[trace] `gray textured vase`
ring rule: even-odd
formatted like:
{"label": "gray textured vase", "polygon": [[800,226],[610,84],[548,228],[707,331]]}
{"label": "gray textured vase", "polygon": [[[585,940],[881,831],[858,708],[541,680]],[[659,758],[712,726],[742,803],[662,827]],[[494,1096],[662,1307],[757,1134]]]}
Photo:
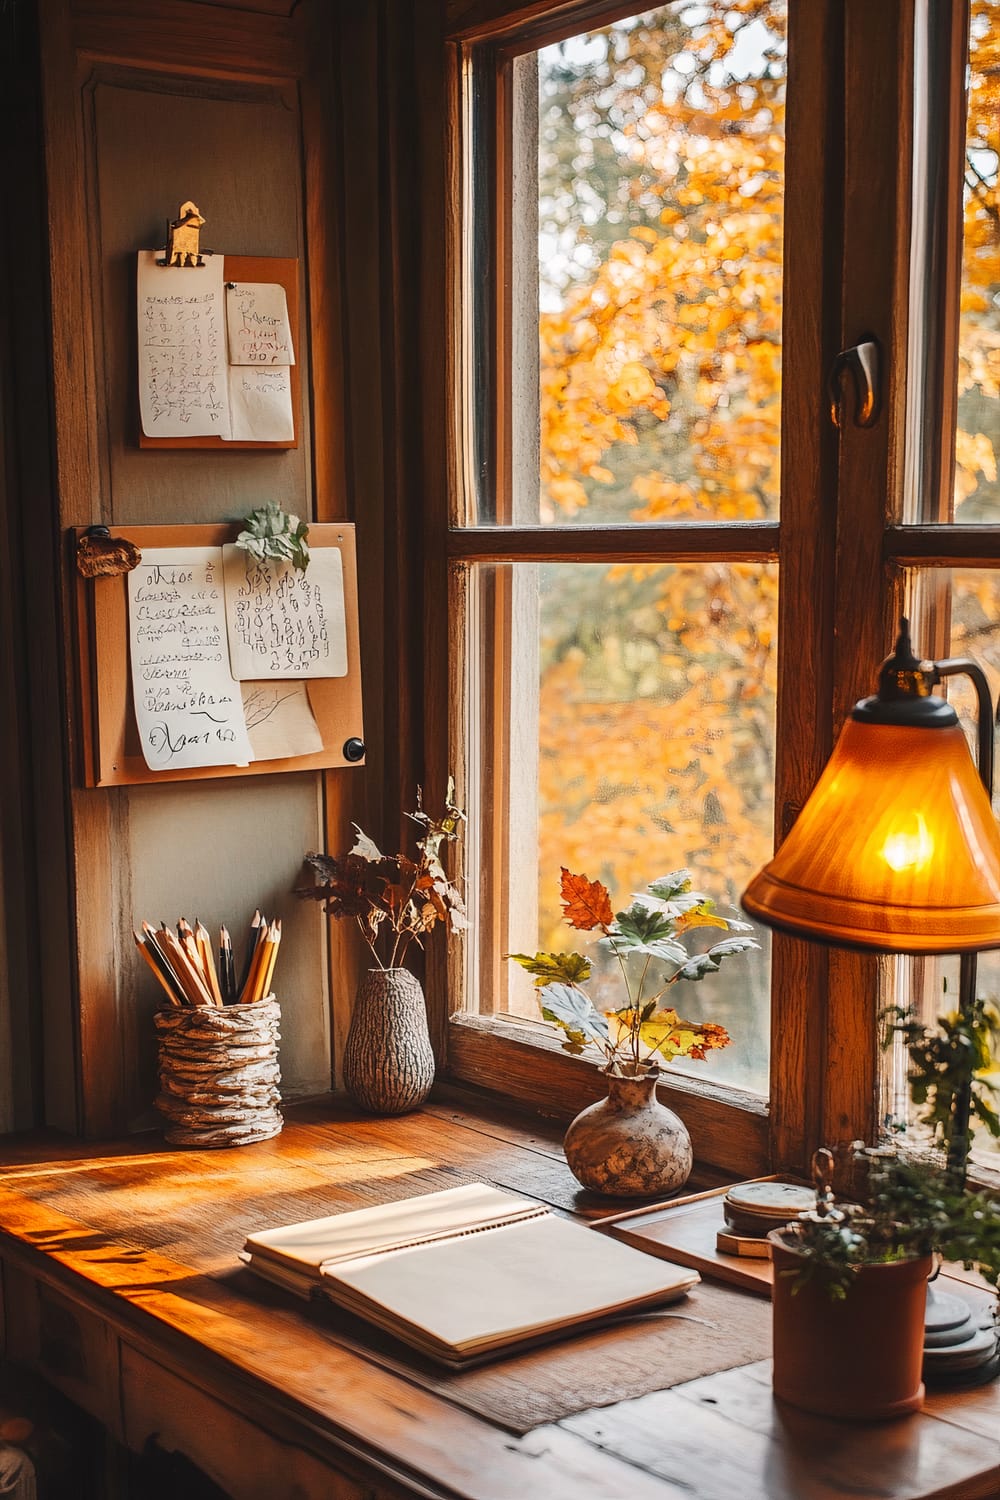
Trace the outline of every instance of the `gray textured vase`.
{"label": "gray textured vase", "polygon": [[689,1178],[693,1162],[689,1133],[680,1118],[656,1099],[656,1071],[634,1079],[608,1074],[608,1097],[585,1109],[571,1124],[563,1141],[567,1162],[576,1178],[589,1190],[616,1197],[635,1197],[665,1194],[679,1189]]}
{"label": "gray textured vase", "polygon": [[407,969],[369,969],[359,987],[344,1052],[343,1073],[345,1087],[352,1100],[374,1114],[397,1115],[418,1107],[427,1097],[434,1081],[435,1063],[429,1037],[424,995],[420,983]]}

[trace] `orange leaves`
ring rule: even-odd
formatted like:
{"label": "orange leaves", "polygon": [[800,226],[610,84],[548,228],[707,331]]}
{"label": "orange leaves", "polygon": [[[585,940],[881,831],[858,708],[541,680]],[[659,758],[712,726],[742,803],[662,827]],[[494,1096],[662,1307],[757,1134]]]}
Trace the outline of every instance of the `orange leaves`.
{"label": "orange leaves", "polygon": [[633,408],[647,402],[657,395],[657,388],[647,368],[638,361],[629,361],[623,366],[620,376],[607,390],[607,402],[612,411],[627,413]]}
{"label": "orange leaves", "polygon": [[587,876],[571,874],[565,867],[561,867],[561,893],[566,921],[577,930],[589,931],[597,927],[606,928],[614,921],[609,892],[600,881],[590,881]]}

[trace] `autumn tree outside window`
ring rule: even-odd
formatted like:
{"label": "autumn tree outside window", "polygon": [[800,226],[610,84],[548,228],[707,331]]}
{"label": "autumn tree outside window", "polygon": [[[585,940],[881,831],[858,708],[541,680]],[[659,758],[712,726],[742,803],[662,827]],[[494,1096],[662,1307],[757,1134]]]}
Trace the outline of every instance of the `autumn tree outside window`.
{"label": "autumn tree outside window", "polygon": [[[953,444],[916,464],[902,444],[909,398],[948,422],[948,379],[915,378],[954,350],[956,277],[941,273],[911,319],[910,265],[940,255],[940,203],[910,208],[923,137],[908,122],[958,118],[968,24],[902,1],[873,9],[861,0],[676,0],[641,13],[597,4],[470,7],[454,0],[452,42],[462,195],[456,238],[456,478],[449,543],[455,637],[453,746],[480,816],[470,841],[473,924],[481,939],[465,961],[464,1007],[453,1019],[448,1050],[452,1073],[569,1108],[600,1085],[550,1040],[502,954],[555,943],[560,864],[605,881],[621,903],[662,871],[688,864],[721,906],[731,905],[819,774],[841,714],[866,690],[906,587],[905,564],[928,576],[927,510],[903,509],[904,491],[942,494]],[[875,962],[775,938],[756,968],[690,992],[693,1015],[722,1021],[738,1041],[711,1071],[669,1079],[701,1155],[730,1171],[801,1165],[812,1142],[871,1132],[879,1112],[876,1022],[880,990]],[[839,347],[875,335],[885,358],[881,422],[872,434],[830,424],[824,382]],[[992,225],[967,233],[963,368],[966,393],[993,396]],[[996,480],[989,431],[979,419],[958,425],[957,471],[966,502]],[[968,147],[943,131],[954,228],[959,155],[996,186],[989,111],[974,112]],[[958,634],[992,598],[987,585],[947,585],[936,554],[934,606],[914,600],[939,635],[953,597]],[[975,0],[971,28],[983,75],[992,78],[996,0]],[[954,512],[935,505],[936,553],[962,562]]]}

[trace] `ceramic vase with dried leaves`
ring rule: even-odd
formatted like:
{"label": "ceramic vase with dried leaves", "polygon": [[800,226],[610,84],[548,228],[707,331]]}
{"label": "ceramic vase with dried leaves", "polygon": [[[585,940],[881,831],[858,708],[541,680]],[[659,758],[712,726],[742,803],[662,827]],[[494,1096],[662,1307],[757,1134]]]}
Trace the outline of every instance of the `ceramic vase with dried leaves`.
{"label": "ceramic vase with dried leaves", "polygon": [[608,1072],[608,1096],[588,1108],[573,1120],[563,1141],[568,1166],[579,1181],[590,1190],[614,1197],[639,1197],[668,1194],[682,1187],[691,1173],[693,1162],[692,1146],[686,1127],[675,1113],[659,1103],[656,1096],[657,1068],[639,1070],[631,1077]]}
{"label": "ceramic vase with dried leaves", "polygon": [[344,1052],[343,1073],[345,1087],[352,1100],[373,1114],[396,1115],[414,1109],[425,1101],[434,1082],[435,1064],[429,1036],[424,995],[419,981],[405,968],[369,969],[359,987]]}

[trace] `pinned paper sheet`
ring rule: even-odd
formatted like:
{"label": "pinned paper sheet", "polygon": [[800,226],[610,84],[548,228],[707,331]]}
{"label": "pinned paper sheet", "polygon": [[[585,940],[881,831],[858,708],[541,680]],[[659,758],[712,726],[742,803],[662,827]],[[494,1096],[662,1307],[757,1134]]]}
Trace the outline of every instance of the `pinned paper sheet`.
{"label": "pinned paper sheet", "polygon": [[279,283],[241,283],[227,283],[226,298],[229,362],[232,366],[288,366],[295,363],[285,290]]}
{"label": "pinned paper sheet", "polygon": [[231,420],[231,439],[238,441],[291,441],[294,437],[294,426],[289,368],[278,367],[262,368],[234,367],[229,369],[229,389]]}
{"label": "pinned paper sheet", "polygon": [[150,770],[247,764],[255,757],[248,736],[240,689],[230,670],[220,549],[216,547],[145,549],[140,565],[128,574],[129,636],[134,706],[143,756]]}
{"label": "pinned paper sheet", "polygon": [[305,682],[242,682],[241,690],[248,731],[256,760],[266,760],[296,757],[319,753],[323,748],[323,741],[311,708]]}
{"label": "pinned paper sheet", "polygon": [[260,562],[232,544],[224,546],[225,598],[233,676],[239,681],[273,678],[323,678],[345,676],[348,671],[342,558],[337,546],[313,549],[306,573],[285,562],[268,559]]}
{"label": "pinned paper sheet", "polygon": [[230,437],[227,358],[223,284],[223,256],[213,254],[202,267],[163,267],[157,263],[159,251],[140,251],[137,272],[139,394],[142,430],[148,437]]}

